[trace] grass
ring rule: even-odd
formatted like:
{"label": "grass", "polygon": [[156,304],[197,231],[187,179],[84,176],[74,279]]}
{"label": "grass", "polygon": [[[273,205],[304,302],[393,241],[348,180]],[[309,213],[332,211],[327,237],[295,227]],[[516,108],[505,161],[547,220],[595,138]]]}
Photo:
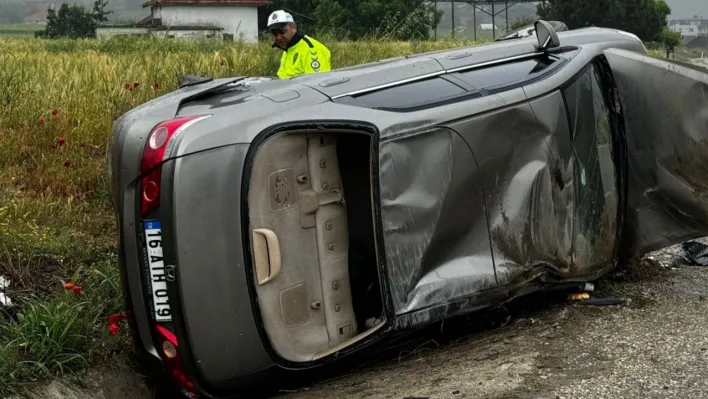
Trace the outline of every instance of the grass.
{"label": "grass", "polygon": [[0,36],[6,36],[10,35],[15,36],[32,36],[35,31],[43,29],[44,25],[37,24],[11,23],[5,24],[0,24]]}
{"label": "grass", "polygon": [[[115,336],[108,333],[108,316],[121,311],[122,305],[115,254],[116,236],[115,220],[109,194],[105,153],[112,121],[131,108],[177,88],[180,75],[191,74],[219,77],[242,75],[275,75],[280,55],[266,43],[247,45],[237,43],[161,41],[147,39],[79,40],[44,40],[7,36],[0,39],[0,130],[0,275],[9,277],[12,282],[7,294],[19,305],[0,318],[0,396],[22,391],[28,383],[68,375],[129,348],[128,335],[125,329]],[[411,42],[377,41],[339,42],[323,37],[333,54],[332,64],[337,68],[392,57],[466,45],[467,41]],[[80,296],[64,289],[63,284],[70,281],[83,287]]]}
{"label": "grass", "polygon": [[21,394],[35,382],[70,375],[108,357],[125,350],[127,335],[125,331],[112,336],[105,327],[105,318],[112,313],[119,312],[122,305],[115,258],[107,254],[104,259],[76,269],[70,274],[68,269],[63,270],[67,277],[81,284],[84,291],[80,294],[60,288],[62,284],[48,284],[55,289],[33,291],[20,296],[17,291],[12,292],[13,299],[20,299],[22,306],[18,312],[6,312],[6,319],[0,323],[0,395]]}
{"label": "grass", "polygon": [[[106,166],[106,147],[113,120],[131,108],[177,88],[179,76],[189,74],[217,77],[244,75],[275,75],[280,55],[266,43],[247,45],[237,43],[164,41],[146,39],[76,40],[42,40],[29,37],[0,36],[0,202],[0,275],[12,280],[8,293],[17,306],[0,316],[0,396],[21,392],[32,382],[70,375],[100,361],[127,353],[128,335],[125,329],[113,336],[108,331],[108,317],[122,310],[115,250],[117,240],[114,215],[110,199]],[[333,67],[344,67],[397,56],[468,45],[470,41],[400,42],[386,40],[336,41],[330,37],[318,36],[331,50]],[[83,290],[79,295],[63,288],[66,281],[81,285]]]}

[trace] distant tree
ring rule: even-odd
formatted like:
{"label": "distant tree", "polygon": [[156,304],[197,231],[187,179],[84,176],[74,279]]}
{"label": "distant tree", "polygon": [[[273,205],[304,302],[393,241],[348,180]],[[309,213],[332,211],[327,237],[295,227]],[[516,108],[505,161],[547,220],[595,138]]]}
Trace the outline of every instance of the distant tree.
{"label": "distant tree", "polygon": [[108,21],[107,16],[113,13],[113,11],[107,11],[106,8],[108,4],[108,0],[95,0],[93,4],[92,13],[91,13],[95,22],[96,21],[97,25],[99,23]]}
{"label": "distant tree", "polygon": [[58,11],[52,9],[48,9],[47,22],[45,29],[35,33],[35,36],[47,38],[59,38],[63,37],[72,38],[85,38],[95,36],[95,30],[99,23],[107,21],[107,17],[113,11],[105,11],[108,0],[95,0],[92,11],[86,10],[83,5],[75,4],[70,6],[66,3],[62,3]]}
{"label": "distant tree", "polygon": [[442,11],[435,11],[426,0],[275,0],[272,5],[264,10],[269,13],[277,9],[285,9],[291,11],[299,27],[307,31],[328,31],[346,36],[346,38],[356,39],[369,34],[383,34],[396,39],[427,39],[442,17]]}
{"label": "distant tree", "polygon": [[664,45],[667,55],[666,57],[669,58],[669,54],[673,54],[675,48],[681,44],[682,37],[680,33],[672,31],[665,26],[660,37],[660,42]]}
{"label": "distant tree", "polygon": [[647,41],[658,41],[667,22],[667,17],[672,12],[665,0],[548,0],[537,5],[537,13],[543,20],[555,20],[564,22],[572,29],[589,26],[599,26],[623,30],[635,34],[641,39]]}

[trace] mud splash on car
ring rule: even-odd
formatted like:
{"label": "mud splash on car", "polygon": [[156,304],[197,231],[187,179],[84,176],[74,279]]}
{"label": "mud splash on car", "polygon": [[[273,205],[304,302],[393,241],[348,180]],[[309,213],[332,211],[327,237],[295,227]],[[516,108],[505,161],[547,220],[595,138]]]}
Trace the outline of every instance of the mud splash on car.
{"label": "mud splash on car", "polygon": [[702,201],[708,200],[708,160],[705,156],[708,152],[708,140],[693,141],[690,146],[686,146],[689,150],[683,155],[679,153],[672,157],[666,159],[665,164],[668,170],[681,179],[692,188],[695,195]]}

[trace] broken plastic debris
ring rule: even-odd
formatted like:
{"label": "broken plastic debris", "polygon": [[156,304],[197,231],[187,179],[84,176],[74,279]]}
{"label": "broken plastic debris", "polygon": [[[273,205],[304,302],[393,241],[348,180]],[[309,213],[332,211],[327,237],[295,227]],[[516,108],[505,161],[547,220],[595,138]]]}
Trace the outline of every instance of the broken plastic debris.
{"label": "broken plastic debris", "polygon": [[4,293],[0,293],[0,305],[3,306],[8,307],[12,306],[12,302],[10,298],[5,295]]}
{"label": "broken plastic debris", "polygon": [[571,294],[568,299],[572,301],[577,301],[589,299],[590,297],[588,293],[582,292],[584,293],[579,293]]}
{"label": "broken plastic debris", "polygon": [[10,298],[4,293],[5,289],[9,287],[10,283],[9,279],[3,276],[0,276],[0,306],[8,307],[12,306],[12,302]]}
{"label": "broken plastic debris", "polygon": [[708,245],[706,245],[697,241],[688,241],[681,244],[683,251],[683,258],[688,264],[693,265],[708,266]]}
{"label": "broken plastic debris", "polygon": [[0,276],[0,291],[4,291],[10,284],[10,280],[7,278],[3,276]]}

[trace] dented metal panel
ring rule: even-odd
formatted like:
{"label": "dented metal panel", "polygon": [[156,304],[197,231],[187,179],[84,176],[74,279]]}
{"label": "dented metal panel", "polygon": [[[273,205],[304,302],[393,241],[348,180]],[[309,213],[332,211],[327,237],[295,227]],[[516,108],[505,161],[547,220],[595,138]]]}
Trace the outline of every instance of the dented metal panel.
{"label": "dented metal panel", "polygon": [[466,121],[453,126],[466,138],[478,158],[488,209],[491,239],[499,284],[504,285],[532,278],[535,273],[547,267],[555,268],[559,271],[569,271],[572,265],[571,252],[574,206],[574,173],[567,119],[560,94],[556,93],[530,104],[526,103]]}
{"label": "dented metal panel", "polygon": [[514,103],[499,109],[420,130],[415,128],[395,134],[385,130],[380,147],[380,177],[382,219],[387,265],[393,302],[398,317],[395,324],[400,328],[427,323],[501,301],[540,278],[553,278],[557,281],[590,278],[613,263],[615,252],[619,202],[608,109],[605,94],[607,89],[591,64],[585,64],[583,72],[568,82],[569,86],[536,99]]}
{"label": "dented metal panel", "polygon": [[708,235],[708,73],[699,68],[617,49],[609,49],[604,52],[612,69],[619,88],[619,95],[626,119],[628,166],[628,199],[627,222],[623,239],[623,255],[639,254],[694,238]]}
{"label": "dented metal panel", "polygon": [[382,142],[380,148],[381,209],[387,266],[392,286],[392,297],[397,313],[406,313],[414,310],[442,304],[477,292],[496,287],[496,281],[488,234],[484,202],[475,160],[471,151],[459,134],[448,128],[441,127],[396,137]]}

